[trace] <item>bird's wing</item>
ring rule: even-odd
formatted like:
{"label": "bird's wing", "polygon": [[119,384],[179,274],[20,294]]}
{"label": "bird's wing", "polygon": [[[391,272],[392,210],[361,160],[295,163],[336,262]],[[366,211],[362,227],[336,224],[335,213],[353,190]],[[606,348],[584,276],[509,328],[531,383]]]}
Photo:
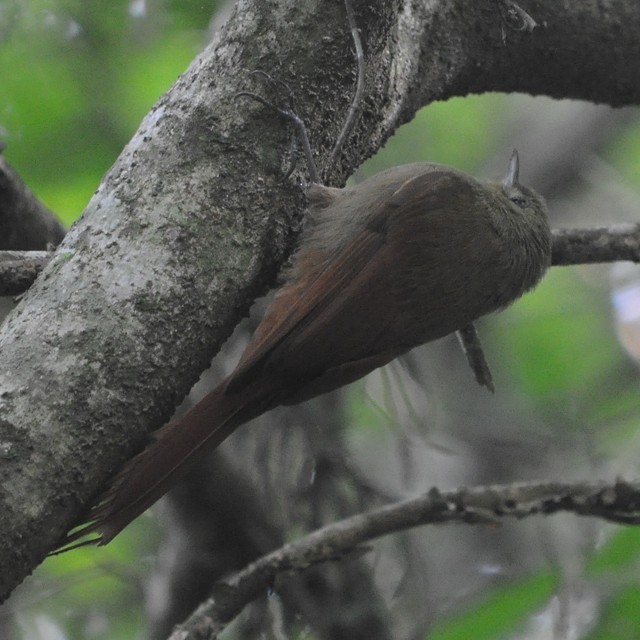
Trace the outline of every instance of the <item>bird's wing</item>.
{"label": "bird's wing", "polygon": [[[238,391],[267,369],[302,385],[332,369],[362,360],[367,362],[366,370],[372,370],[413,345],[399,343],[403,338],[396,329],[398,302],[395,296],[403,294],[403,281],[415,278],[411,263],[412,255],[404,255],[403,232],[397,233],[399,225],[408,225],[414,244],[424,241],[424,229],[434,224],[424,218],[434,218],[438,235],[447,222],[437,223],[438,216],[429,215],[465,196],[460,193],[467,181],[449,171],[429,170],[404,180],[397,189],[368,216],[368,221],[334,256],[316,255],[312,242],[307,250],[303,247],[294,264],[294,273],[301,274],[282,288],[226,386],[230,392]],[[414,259],[425,260],[421,254]]]}
{"label": "bird's wing", "polygon": [[[295,357],[295,350],[301,355],[301,347],[311,358],[311,346],[324,341],[328,350],[332,341],[329,334],[335,331],[337,316],[344,316],[345,307],[357,305],[357,285],[364,280],[363,276],[376,269],[376,256],[384,245],[384,235],[377,231],[363,229],[333,259],[326,261],[319,258],[320,268],[311,269],[300,278],[296,279],[284,286],[275,299],[230,379],[227,388],[231,391],[237,391],[259,374],[267,361],[272,362],[282,360],[284,352]],[[351,354],[327,353],[321,355],[318,362],[351,357]],[[311,263],[316,255],[305,255],[304,250],[296,259]],[[287,366],[283,359],[283,364],[291,369],[296,365]],[[351,312],[358,313],[354,307]]]}

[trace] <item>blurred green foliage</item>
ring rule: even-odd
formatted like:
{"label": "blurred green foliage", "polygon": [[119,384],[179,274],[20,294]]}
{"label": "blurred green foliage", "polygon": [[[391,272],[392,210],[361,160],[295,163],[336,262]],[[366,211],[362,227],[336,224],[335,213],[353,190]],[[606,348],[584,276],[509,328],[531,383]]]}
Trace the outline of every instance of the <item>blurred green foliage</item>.
{"label": "blurred green foliage", "polygon": [[465,98],[453,98],[445,102],[437,102],[420,111],[412,121],[400,129],[387,143],[383,149],[361,167],[360,172],[367,177],[387,167],[414,162],[432,161],[450,165],[474,174],[494,150],[500,136],[496,134],[507,107],[505,96],[497,94],[486,94]]}
{"label": "blurred green foliage", "polygon": [[584,395],[588,405],[582,408],[591,414],[594,405],[599,406],[601,401],[607,397],[607,382],[620,361],[620,350],[612,328],[608,312],[609,306],[607,297],[578,276],[575,270],[568,268],[557,268],[550,271],[535,291],[519,300],[508,312],[492,318],[492,336],[500,341],[500,348],[507,353],[510,373],[528,396],[538,398],[541,405],[553,412],[576,392]]}
{"label": "blurred green foliage", "polygon": [[608,151],[608,158],[626,178],[630,184],[640,185],[640,155],[637,150],[640,149],[640,122],[637,122],[635,125],[626,129],[613,140]]}
{"label": "blurred green foliage", "polygon": [[151,106],[185,69],[204,43],[209,20],[215,9],[214,2],[150,3],[150,11],[145,11],[146,3],[117,0],[106,5],[85,2],[32,0],[28,2],[7,2],[0,10],[0,70],[2,81],[0,96],[0,138],[7,144],[5,155],[37,195],[68,224],[82,211],[106,170],[111,165]]}
{"label": "blurred green foliage", "polygon": [[[69,225],[80,213],[103,176],[154,102],[170,86],[202,47],[217,3],[190,0],[86,2],[79,0],[5,0],[0,6],[0,139],[7,144],[5,155],[39,197]],[[576,409],[572,422],[566,421],[561,428],[582,428],[596,431],[599,454],[637,441],[639,405],[636,381],[624,375],[627,364],[614,337],[607,293],[575,270],[564,268],[552,270],[541,286],[506,313],[493,319],[488,342],[490,352],[507,354],[494,364],[494,373],[503,379],[511,378],[540,414],[552,419],[570,399]],[[143,628],[141,579],[149,565],[139,560],[152,553],[157,543],[156,529],[148,518],[137,521],[104,550],[84,549],[45,561],[30,583],[43,585],[40,597],[30,606],[18,596],[18,638],[38,638],[37,616],[53,619],[67,639],[112,639],[137,637]],[[489,95],[432,104],[387,143],[385,150],[359,169],[367,175],[392,164],[432,160],[475,172],[495,149],[506,108],[505,96]],[[515,637],[519,628],[555,594],[561,581],[554,573],[542,571],[516,583],[502,585],[474,605],[434,627],[428,638],[439,640]],[[639,638],[640,589],[635,585],[640,557],[640,532],[627,527],[614,533],[586,564],[586,576],[600,586],[606,582],[609,594],[601,617],[588,640]],[[612,148],[611,155],[629,179],[640,183],[640,127],[635,127]],[[383,426],[389,422],[382,408],[363,401],[364,393],[349,409],[353,423]]]}
{"label": "blurred green foliage", "polygon": [[[32,613],[47,617],[64,628],[64,632],[69,640],[133,638],[144,629],[145,623],[142,605],[144,581],[152,566],[153,554],[160,540],[158,529],[153,518],[146,516],[136,521],[106,548],[85,547],[47,559],[39,568],[35,575],[37,583],[41,584],[44,596]],[[27,630],[32,621],[28,615],[20,615],[19,619]],[[24,633],[24,639],[30,638],[30,634]]]}
{"label": "blurred green foliage", "polygon": [[544,572],[518,583],[514,583],[498,588],[486,599],[455,618],[436,627],[427,637],[431,640],[494,640],[505,637],[516,629],[531,616],[531,612],[541,608],[553,595],[560,583],[557,576]]}
{"label": "blurred green foliage", "polygon": [[[635,640],[640,637],[640,618],[637,614],[640,597],[640,588],[637,584],[637,571],[640,566],[640,531],[636,528],[621,528],[608,539],[586,564],[586,574],[600,592],[609,594],[604,603],[602,614],[593,616],[598,621],[591,630],[579,636],[589,640]],[[542,613],[562,585],[558,575],[543,571],[524,580],[496,588],[480,602],[436,626],[426,637],[430,640],[494,640],[510,638],[518,638],[530,621],[532,614]],[[543,634],[535,637],[548,637]]]}

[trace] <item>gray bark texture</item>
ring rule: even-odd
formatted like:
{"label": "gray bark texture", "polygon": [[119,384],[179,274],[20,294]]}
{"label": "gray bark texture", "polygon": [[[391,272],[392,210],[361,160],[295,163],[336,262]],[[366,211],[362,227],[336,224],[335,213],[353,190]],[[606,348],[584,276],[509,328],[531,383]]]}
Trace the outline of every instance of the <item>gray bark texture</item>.
{"label": "gray bark texture", "polygon": [[268,288],[295,243],[306,201],[300,175],[281,180],[292,129],[277,115],[254,101],[235,97],[238,91],[251,90],[275,98],[250,72],[260,68],[290,86],[327,183],[338,185],[423,105],[453,96],[490,91],[515,91],[617,104],[637,104],[640,98],[640,4],[635,0],[523,0],[518,4],[539,24],[533,31],[519,30],[503,0],[354,0],[366,57],[366,86],[360,118],[336,166],[324,166],[349,107],[355,84],[354,50],[341,0],[239,0],[223,31],[151,110],[46,268],[0,329],[0,601],[38,565],[100,487],[143,443],[147,434],[167,419],[254,300]]}

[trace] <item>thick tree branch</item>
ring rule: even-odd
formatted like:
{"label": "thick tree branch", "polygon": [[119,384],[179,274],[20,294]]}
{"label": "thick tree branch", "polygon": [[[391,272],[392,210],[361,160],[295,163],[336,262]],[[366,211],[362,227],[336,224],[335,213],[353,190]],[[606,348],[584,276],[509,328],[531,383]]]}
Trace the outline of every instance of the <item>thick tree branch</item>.
{"label": "thick tree branch", "polygon": [[617,481],[614,485],[596,484],[538,483],[480,487],[443,492],[433,489],[429,493],[361,514],[329,525],[258,560],[226,582],[215,587],[212,597],[201,605],[193,615],[171,635],[170,640],[213,640],[247,604],[284,580],[318,563],[341,558],[355,551],[366,542],[388,534],[427,524],[457,523],[494,525],[507,518],[518,518],[567,512],[583,516],[595,516],[615,523],[640,524],[640,484]]}
{"label": "thick tree branch", "polygon": [[306,121],[320,165],[337,185],[422,106],[436,99],[488,90],[525,91],[627,104],[640,99],[640,40],[634,31],[619,26],[639,24],[640,5],[620,0],[572,3],[541,0],[517,3],[540,25],[531,32],[506,29],[495,0],[421,2],[397,0],[353,3],[366,57],[363,112],[335,167],[324,166],[353,96],[355,65],[349,27],[341,3],[286,1],[271,3],[240,0],[219,39],[201,54],[148,115],[47,267],[0,331],[0,378],[1,419],[0,548],[0,600],[33,569],[100,486],[168,416],[257,295],[265,290],[293,245],[304,203],[304,190],[279,178],[288,140],[287,126],[258,104],[237,104],[235,93],[254,88],[248,70],[264,69],[293,87],[300,116]]}

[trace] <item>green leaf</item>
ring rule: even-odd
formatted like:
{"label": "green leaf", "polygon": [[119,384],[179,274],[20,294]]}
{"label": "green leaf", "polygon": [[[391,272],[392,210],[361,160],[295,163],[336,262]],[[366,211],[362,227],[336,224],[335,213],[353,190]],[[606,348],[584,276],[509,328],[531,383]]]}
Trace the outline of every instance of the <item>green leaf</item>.
{"label": "green leaf", "polygon": [[455,618],[436,627],[425,637],[429,640],[495,640],[515,631],[519,627],[538,609],[548,601],[558,589],[559,583],[557,576],[549,573],[541,573],[517,584],[510,584],[497,589],[486,599]]}

